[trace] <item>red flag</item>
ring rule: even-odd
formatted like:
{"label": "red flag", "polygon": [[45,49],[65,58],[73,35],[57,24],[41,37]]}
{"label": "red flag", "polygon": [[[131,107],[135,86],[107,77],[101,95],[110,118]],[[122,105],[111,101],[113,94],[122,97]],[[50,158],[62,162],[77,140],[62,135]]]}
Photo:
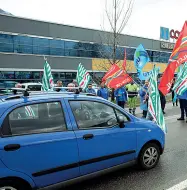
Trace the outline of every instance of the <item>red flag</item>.
{"label": "red flag", "polygon": [[102,82],[105,82],[108,78],[113,76],[116,72],[120,71],[119,65],[118,67],[116,64],[113,64],[109,70],[105,75],[102,80]]}
{"label": "red flag", "polygon": [[165,95],[169,92],[171,87],[172,81],[173,77],[174,79],[174,75],[176,68],[177,68],[183,63],[187,61],[187,20],[184,24],[184,25],[181,32],[180,33],[179,37],[176,43],[172,53],[170,57],[168,65],[164,73],[160,82],[159,88],[161,92]]}
{"label": "red flag", "polygon": [[116,89],[121,87],[131,82],[132,80],[132,78],[127,74],[125,74],[123,70],[121,70],[117,73],[115,74],[117,75],[107,79],[107,83],[106,84],[108,88],[112,88]]}
{"label": "red flag", "polygon": [[126,69],[126,50],[125,48],[124,58],[123,65],[122,66],[125,71]]}

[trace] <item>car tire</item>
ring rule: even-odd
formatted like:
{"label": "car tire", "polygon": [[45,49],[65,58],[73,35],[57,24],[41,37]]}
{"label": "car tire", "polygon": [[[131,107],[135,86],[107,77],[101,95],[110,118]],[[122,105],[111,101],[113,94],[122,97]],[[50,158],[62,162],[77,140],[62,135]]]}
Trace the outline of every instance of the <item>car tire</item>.
{"label": "car tire", "polygon": [[142,149],[139,156],[139,161],[138,159],[140,167],[145,170],[148,170],[153,168],[158,164],[160,156],[160,150],[157,144],[155,143],[148,143],[150,144],[146,144]]}
{"label": "car tire", "polygon": [[27,185],[23,183],[17,182],[15,180],[15,182],[12,180],[3,180],[1,181],[0,182],[0,190],[30,190],[31,188]]}

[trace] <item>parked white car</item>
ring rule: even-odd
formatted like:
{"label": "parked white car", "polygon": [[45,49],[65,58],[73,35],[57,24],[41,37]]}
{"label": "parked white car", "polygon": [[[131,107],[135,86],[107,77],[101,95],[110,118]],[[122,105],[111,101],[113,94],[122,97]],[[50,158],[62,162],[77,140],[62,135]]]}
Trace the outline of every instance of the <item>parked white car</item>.
{"label": "parked white car", "polygon": [[25,90],[28,89],[30,91],[41,91],[42,89],[42,84],[40,83],[21,83],[23,84],[18,84],[15,86],[16,88],[25,89]]}

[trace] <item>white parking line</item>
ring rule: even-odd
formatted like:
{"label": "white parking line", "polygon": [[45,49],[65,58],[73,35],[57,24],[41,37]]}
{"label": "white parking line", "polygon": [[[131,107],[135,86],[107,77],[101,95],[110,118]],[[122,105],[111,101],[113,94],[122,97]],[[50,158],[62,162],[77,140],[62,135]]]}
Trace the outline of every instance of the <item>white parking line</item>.
{"label": "white parking line", "polygon": [[187,188],[187,180],[185,180],[181,182],[168,189],[165,190],[182,190],[186,188]]}

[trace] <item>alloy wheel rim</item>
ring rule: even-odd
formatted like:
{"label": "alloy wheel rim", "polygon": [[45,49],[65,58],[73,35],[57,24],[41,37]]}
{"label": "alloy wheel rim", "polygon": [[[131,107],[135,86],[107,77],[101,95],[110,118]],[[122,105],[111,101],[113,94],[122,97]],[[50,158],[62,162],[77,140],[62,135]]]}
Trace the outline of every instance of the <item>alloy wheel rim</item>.
{"label": "alloy wheel rim", "polygon": [[145,152],[143,156],[143,160],[144,164],[148,167],[150,167],[154,166],[154,165],[157,161],[158,157],[158,153],[157,149],[153,147],[149,147]]}
{"label": "alloy wheel rim", "polygon": [[9,186],[3,186],[5,187],[0,187],[0,190],[18,190],[14,188]]}

